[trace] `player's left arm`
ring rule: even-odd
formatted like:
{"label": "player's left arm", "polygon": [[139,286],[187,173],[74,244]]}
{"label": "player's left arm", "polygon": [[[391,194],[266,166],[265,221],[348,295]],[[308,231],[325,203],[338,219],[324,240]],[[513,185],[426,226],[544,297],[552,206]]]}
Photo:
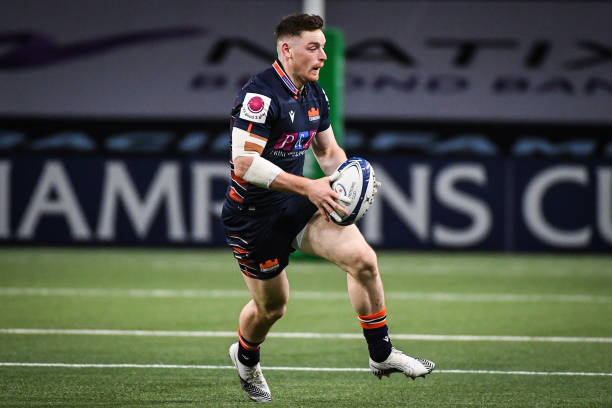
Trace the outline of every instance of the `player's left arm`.
{"label": "player's left arm", "polygon": [[[344,150],[337,144],[331,124],[325,131],[318,133],[312,143],[313,153],[325,175],[330,176],[343,162],[347,160],[347,156]],[[379,181],[375,181],[374,190],[374,194],[377,194],[381,184]]]}
{"label": "player's left arm", "polygon": [[316,159],[324,173],[328,176],[332,174],[340,164],[347,160],[346,152],[337,144],[331,124],[326,130],[317,133],[312,143],[312,149]]}

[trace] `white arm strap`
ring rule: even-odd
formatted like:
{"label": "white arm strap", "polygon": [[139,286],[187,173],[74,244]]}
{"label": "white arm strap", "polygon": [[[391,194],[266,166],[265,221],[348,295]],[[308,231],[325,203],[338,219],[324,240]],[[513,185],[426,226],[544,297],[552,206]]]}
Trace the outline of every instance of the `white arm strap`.
{"label": "white arm strap", "polygon": [[234,161],[236,157],[241,156],[253,157],[253,161],[244,176],[244,180],[257,186],[268,188],[272,182],[281,171],[280,167],[265,159],[260,156],[266,144],[266,140],[263,138],[236,127],[232,128],[232,158]]}
{"label": "white arm strap", "polygon": [[263,151],[266,145],[267,140],[264,138],[250,133],[245,130],[235,127],[232,128],[232,160],[239,156],[247,156],[260,155]]}
{"label": "white arm strap", "polygon": [[255,155],[250,166],[244,175],[244,179],[248,182],[260,187],[269,188],[270,185],[282,170],[282,169],[268,160],[265,159],[258,155]]}

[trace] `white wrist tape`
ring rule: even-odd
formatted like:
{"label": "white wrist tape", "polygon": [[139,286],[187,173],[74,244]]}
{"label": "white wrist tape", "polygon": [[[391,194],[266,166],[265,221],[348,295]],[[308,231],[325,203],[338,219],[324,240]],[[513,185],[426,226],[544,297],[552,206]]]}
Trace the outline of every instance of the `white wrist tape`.
{"label": "white wrist tape", "polygon": [[244,179],[248,182],[260,187],[269,188],[270,185],[282,170],[281,168],[269,161],[257,155],[253,159],[252,163],[244,175]]}

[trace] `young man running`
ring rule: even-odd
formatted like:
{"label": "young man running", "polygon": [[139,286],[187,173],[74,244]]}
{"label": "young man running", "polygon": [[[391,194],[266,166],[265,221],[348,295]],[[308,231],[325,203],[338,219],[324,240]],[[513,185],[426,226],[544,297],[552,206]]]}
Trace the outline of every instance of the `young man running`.
{"label": "young man running", "polygon": [[327,57],[324,50],[323,20],[317,15],[295,14],[282,19],[276,29],[278,59],[267,69],[250,79],[237,96],[232,112],[231,151],[231,184],[226,195],[222,215],[227,241],[232,248],[252,298],[243,308],[239,317],[238,341],[230,346],[229,354],[238,372],[242,388],[253,401],[264,402],[271,401],[271,393],[261,370],[259,348],[273,324],[284,315],[289,295],[289,287],[286,272],[290,253],[296,249],[325,258],[346,271],[349,298],[363,329],[370,356],[369,364],[373,374],[379,377],[400,371],[411,378],[424,377],[434,369],[434,363],[428,360],[413,358],[392,347],[387,328],[383,285],[379,274],[376,255],[355,225],[342,227],[330,221],[329,214],[336,210],[346,213],[344,207],[337,203],[338,195],[331,189],[329,177],[312,180],[302,176],[305,151],[311,147],[320,166],[326,175],[330,176],[347,157],[336,142],[329,120],[329,106],[326,95],[316,81]]}

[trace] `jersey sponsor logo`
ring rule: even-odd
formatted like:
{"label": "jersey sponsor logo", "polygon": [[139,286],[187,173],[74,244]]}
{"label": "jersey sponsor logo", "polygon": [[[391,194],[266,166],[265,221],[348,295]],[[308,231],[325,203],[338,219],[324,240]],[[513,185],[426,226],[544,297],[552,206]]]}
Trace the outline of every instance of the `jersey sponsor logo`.
{"label": "jersey sponsor logo", "polygon": [[266,261],[259,264],[260,270],[262,272],[267,273],[273,271],[279,267],[279,263],[278,258],[276,258],[272,260],[273,259],[266,260]]}
{"label": "jersey sponsor logo", "polygon": [[247,106],[250,112],[254,114],[260,113],[264,108],[264,102],[262,98],[258,96],[253,96],[248,102]]}
{"label": "jersey sponsor logo", "polygon": [[271,99],[265,95],[253,93],[246,93],[239,116],[242,119],[258,123],[265,123]]}
{"label": "jersey sponsor logo", "polygon": [[277,141],[274,147],[275,150],[290,151],[294,151],[305,150],[309,148],[312,141],[317,132],[316,130],[311,130],[309,131],[305,131],[289,133],[285,133],[280,136]]}
{"label": "jersey sponsor logo", "polygon": [[311,108],[308,112],[309,121],[315,121],[320,119],[319,110],[313,107],[311,107]]}

